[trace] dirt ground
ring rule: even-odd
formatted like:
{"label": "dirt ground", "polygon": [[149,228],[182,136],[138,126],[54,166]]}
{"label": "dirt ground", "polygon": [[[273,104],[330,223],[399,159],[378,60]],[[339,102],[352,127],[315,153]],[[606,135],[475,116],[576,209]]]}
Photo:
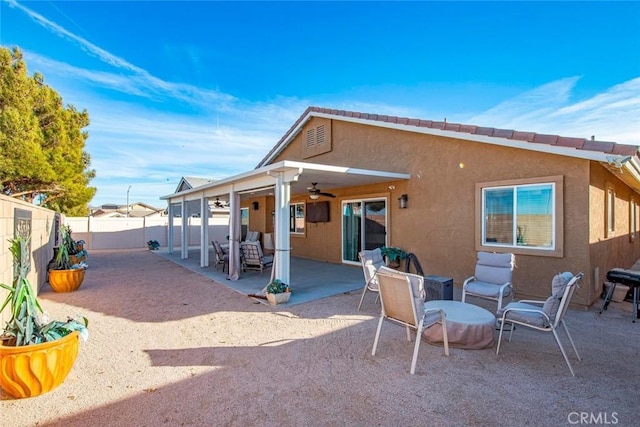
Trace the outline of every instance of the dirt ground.
{"label": "dirt ground", "polygon": [[90,338],[82,344],[76,364],[62,386],[42,396],[19,400],[0,393],[1,426],[471,426],[554,426],[588,424],[638,425],[640,338],[640,322],[631,324],[630,303],[612,304],[608,311],[599,316],[599,305],[588,310],[571,310],[566,318],[583,361],[577,361],[567,346],[577,376],[573,379],[551,335],[516,329],[512,343],[504,342],[498,357],[493,349],[471,350],[452,348],[449,357],[444,356],[442,348],[422,343],[415,376],[408,373],[414,344],[407,342],[404,328],[385,323],[376,356],[370,355],[380,307],[370,297],[357,312],[361,292],[344,294],[290,307],[270,307],[253,300],[145,250],[91,251],[85,282],[77,292],[57,295],[46,285],[41,292],[40,302],[53,319],[80,313],[90,319]]}

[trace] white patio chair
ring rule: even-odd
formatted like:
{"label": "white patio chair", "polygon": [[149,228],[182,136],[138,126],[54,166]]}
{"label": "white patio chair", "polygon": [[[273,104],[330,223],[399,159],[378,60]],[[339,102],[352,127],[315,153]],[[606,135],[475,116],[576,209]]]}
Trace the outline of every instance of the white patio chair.
{"label": "white patio chair", "polygon": [[223,265],[222,272],[224,273],[226,267],[228,270],[229,259],[229,255],[223,249],[221,245],[218,241],[212,241],[216,258],[215,267],[217,271],[219,265]]}
{"label": "white patio chair", "polygon": [[275,247],[273,237],[273,233],[265,233],[263,237],[264,243],[263,252],[266,254],[270,254],[270,255],[275,253]]}
{"label": "white patio chair", "polygon": [[509,337],[510,343],[515,324],[540,331],[552,333],[571,373],[575,377],[573,369],[557,333],[557,329],[562,325],[576,355],[578,360],[581,360],[572,338],[564,320],[564,316],[569,306],[572,297],[577,286],[577,282],[584,276],[582,272],[574,276],[570,271],[554,276],[552,283],[552,294],[546,301],[524,300],[509,303],[499,313],[498,321],[500,325],[500,331],[496,353],[499,354],[504,325],[509,322],[511,326]]}
{"label": "white patio chair", "polygon": [[378,269],[377,277],[382,308],[371,355],[375,355],[383,322],[387,320],[406,326],[407,340],[411,341],[411,329],[416,331],[413,355],[411,364],[410,373],[414,375],[423,329],[437,322],[442,324],[443,341],[445,356],[449,354],[445,312],[440,309],[425,309],[424,295],[424,277],[415,274],[400,272],[384,266]]}
{"label": "white patio chair", "polygon": [[248,231],[245,240],[247,242],[253,242],[258,241],[260,240],[261,232],[259,231]]}
{"label": "white patio chair", "polygon": [[[384,259],[381,253],[380,247],[372,250],[362,250],[358,255],[362,265],[365,280],[365,284],[357,311],[359,311],[363,302],[365,295],[367,291],[378,292],[378,285],[376,275],[378,268],[385,265]],[[376,303],[378,299],[378,296],[376,296]]]}
{"label": "white patio chair", "polygon": [[252,270],[258,270],[262,273],[265,269],[271,267],[273,264],[273,256],[263,254],[261,247],[260,242],[256,241],[252,241],[248,242],[247,241],[239,243],[242,257],[242,265],[243,271]]}
{"label": "white patio chair", "polygon": [[500,311],[505,297],[512,296],[513,292],[511,280],[512,280],[512,273],[515,266],[515,256],[511,253],[500,253],[478,252],[474,276],[469,277],[464,281],[461,301],[464,303],[468,294],[479,298],[498,301],[497,311]]}

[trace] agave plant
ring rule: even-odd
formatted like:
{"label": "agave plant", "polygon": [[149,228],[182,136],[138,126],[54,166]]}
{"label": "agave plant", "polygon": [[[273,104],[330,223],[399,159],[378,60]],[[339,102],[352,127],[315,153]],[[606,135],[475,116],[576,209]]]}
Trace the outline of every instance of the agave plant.
{"label": "agave plant", "polygon": [[8,294],[0,308],[0,313],[6,308],[10,308],[11,316],[2,333],[2,341],[7,345],[22,346],[56,340],[74,331],[78,330],[82,338],[86,340],[88,333],[88,320],[83,317],[79,320],[69,318],[65,321],[53,321],[46,323],[40,317],[43,311],[27,277],[30,267],[30,262],[28,250],[29,246],[29,238],[20,236],[9,240],[10,248],[14,261],[12,286],[0,283],[0,287],[7,290]]}
{"label": "agave plant", "polygon": [[279,279],[276,279],[271,282],[270,282],[266,288],[266,292],[268,293],[275,294],[287,292],[290,292],[291,290],[290,286],[284,283]]}

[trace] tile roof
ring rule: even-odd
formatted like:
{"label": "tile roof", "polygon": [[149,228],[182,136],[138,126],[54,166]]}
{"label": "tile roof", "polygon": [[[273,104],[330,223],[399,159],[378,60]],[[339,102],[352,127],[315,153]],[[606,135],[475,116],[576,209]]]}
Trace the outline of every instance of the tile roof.
{"label": "tile roof", "polygon": [[[309,106],[305,111],[289,129],[260,163],[258,167],[263,166],[272,155],[283,148],[282,143],[289,139],[301,123],[314,113],[353,118],[375,122],[384,122],[398,124],[408,127],[427,128],[473,135],[478,135],[530,143],[535,144],[544,144],[575,149],[601,152],[607,154],[627,156],[638,156],[640,147],[635,145],[628,145],[605,141],[598,141],[590,139],[536,133],[471,125],[419,119],[357,112]],[[464,134],[459,137],[464,138]]]}

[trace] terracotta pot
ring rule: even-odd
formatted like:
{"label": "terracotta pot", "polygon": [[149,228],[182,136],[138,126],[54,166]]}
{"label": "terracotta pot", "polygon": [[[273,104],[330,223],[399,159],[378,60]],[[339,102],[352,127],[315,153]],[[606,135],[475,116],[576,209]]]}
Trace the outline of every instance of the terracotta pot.
{"label": "terracotta pot", "polygon": [[266,296],[271,305],[275,305],[283,303],[285,303],[289,300],[291,293],[292,292],[285,292],[281,293],[275,294],[270,293],[266,293]]}
{"label": "terracotta pot", "polygon": [[85,271],[85,269],[73,269],[69,270],[49,270],[49,283],[52,289],[56,292],[71,292],[77,290],[83,282]]}
{"label": "terracotta pot", "polygon": [[22,346],[8,346],[0,345],[0,387],[7,393],[16,398],[21,398],[37,396],[52,390],[63,382],[72,368],[77,356],[79,348],[79,333],[75,331],[59,340],[34,345]]}

